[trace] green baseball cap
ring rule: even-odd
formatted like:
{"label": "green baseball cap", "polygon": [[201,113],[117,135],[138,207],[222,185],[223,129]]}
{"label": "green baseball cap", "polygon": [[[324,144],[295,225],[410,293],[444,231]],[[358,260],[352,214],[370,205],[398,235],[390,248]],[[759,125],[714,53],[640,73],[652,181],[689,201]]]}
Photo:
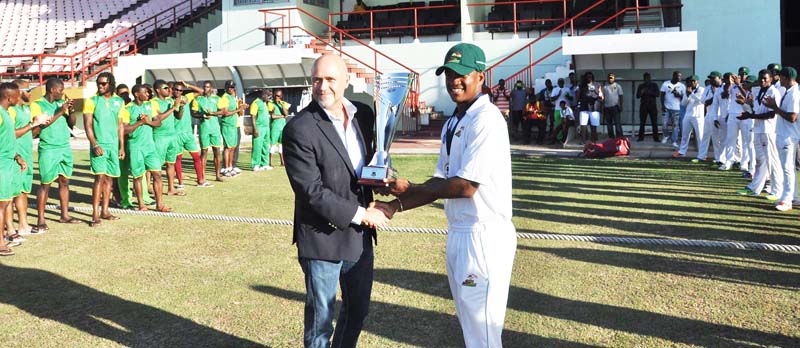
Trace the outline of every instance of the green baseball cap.
{"label": "green baseball cap", "polygon": [[700,79],[698,75],[692,75],[690,76],[685,80],[690,81],[699,81]]}
{"label": "green baseball cap", "polygon": [[746,79],[745,80],[746,83],[752,84],[756,82],[756,76],[752,75],[748,75]]}
{"label": "green baseball cap", "polygon": [[795,68],[791,67],[784,67],[780,72],[780,76],[791,78],[797,78],[797,72]]}
{"label": "green baseball cap", "polygon": [[738,72],[739,75],[744,74],[750,74],[750,70],[749,67],[743,66],[741,67],[739,67]]}
{"label": "green baseball cap", "polygon": [[782,66],[778,63],[772,63],[767,66],[767,70],[774,71],[780,71],[782,70]]}
{"label": "green baseball cap", "polygon": [[483,72],[486,68],[486,60],[485,55],[482,49],[474,44],[464,43],[459,43],[452,47],[446,54],[443,65],[437,68],[435,72],[437,76],[442,74],[442,73],[446,68],[452,70],[458,74],[463,76],[475,71]]}
{"label": "green baseball cap", "polygon": [[722,78],[722,74],[718,71],[712,71],[708,76],[708,78],[712,78],[716,77],[718,78]]}

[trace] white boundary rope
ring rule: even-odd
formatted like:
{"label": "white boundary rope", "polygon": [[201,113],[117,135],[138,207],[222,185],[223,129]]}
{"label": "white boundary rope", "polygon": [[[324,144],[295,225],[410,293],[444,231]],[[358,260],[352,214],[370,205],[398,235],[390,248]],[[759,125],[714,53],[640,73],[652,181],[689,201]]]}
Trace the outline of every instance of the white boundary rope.
{"label": "white boundary rope", "polygon": [[[607,244],[634,244],[672,246],[704,247],[750,250],[761,250],[785,252],[795,252],[800,253],[800,245],[791,245],[751,242],[701,240],[687,239],[642,238],[555,234],[518,232],[517,236],[522,239],[545,240],[574,241]],[[258,224],[290,226],[294,224],[291,220],[286,220],[263,218],[241,217],[205,214],[196,214],[169,212],[127,210],[110,208],[111,212],[118,214],[177,218],[193,220],[203,220]],[[447,231],[443,229],[410,227],[397,227],[391,226],[380,229],[381,231],[407,233],[446,235]],[[70,207],[71,211],[92,213],[92,207]],[[47,204],[46,209],[59,210],[59,206]]]}

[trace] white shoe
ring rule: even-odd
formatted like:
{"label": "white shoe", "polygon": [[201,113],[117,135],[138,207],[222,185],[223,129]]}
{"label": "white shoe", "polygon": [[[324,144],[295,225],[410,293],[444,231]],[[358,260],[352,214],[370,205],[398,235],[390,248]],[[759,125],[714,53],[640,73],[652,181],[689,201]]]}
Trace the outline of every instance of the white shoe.
{"label": "white shoe", "polygon": [[256,166],[254,167],[253,167],[252,171],[254,172],[258,172],[263,170],[261,166]]}
{"label": "white shoe", "polygon": [[667,144],[668,140],[667,136],[666,138],[665,136],[661,141],[662,144]]}
{"label": "white shoe", "polygon": [[727,171],[731,169],[730,167],[725,164],[722,164],[718,169],[722,171]]}
{"label": "white shoe", "polygon": [[266,167],[262,167],[262,171],[271,170],[275,169],[271,166],[264,166]]}
{"label": "white shoe", "polygon": [[223,168],[220,170],[220,174],[223,175],[227,173],[228,171],[228,169],[227,168]]}
{"label": "white shoe", "polygon": [[239,174],[242,172],[238,167],[235,167],[231,169],[234,173]]}
{"label": "white shoe", "polygon": [[792,204],[790,203],[784,202],[780,202],[777,206],[776,204],[776,209],[783,212],[788,211],[792,209]]}
{"label": "white shoe", "polygon": [[672,145],[673,148],[678,148],[679,146],[677,142],[673,142]]}

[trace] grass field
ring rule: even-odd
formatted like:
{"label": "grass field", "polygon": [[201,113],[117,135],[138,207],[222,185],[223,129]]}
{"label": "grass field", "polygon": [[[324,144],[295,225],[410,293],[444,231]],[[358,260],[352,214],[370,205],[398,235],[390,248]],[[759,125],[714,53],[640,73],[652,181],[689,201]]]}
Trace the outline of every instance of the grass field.
{"label": "grass field", "polygon": [[[49,220],[51,231],[16,248],[18,255],[0,260],[0,347],[301,347],[304,286],[289,227],[122,215],[123,219],[91,229],[85,225],[62,225]],[[503,342],[508,347],[800,347],[800,254],[706,248],[611,245],[559,241],[519,240]],[[800,244],[800,213],[778,213],[762,198],[737,196],[733,191],[747,183],[731,172],[721,172],[687,162],[620,159],[594,160],[517,157],[514,161],[514,222],[519,232],[728,240]],[[373,300],[360,347],[463,347],[444,271],[444,235],[379,232]],[[267,172],[247,173],[207,190],[187,185],[188,197],[167,197],[167,204],[181,212],[292,219],[293,196],[282,168]],[[438,203],[396,216],[392,226],[446,227],[442,205]],[[433,171],[434,156],[397,156],[394,163],[404,175],[421,182]],[[81,152],[76,155],[76,177],[72,180],[76,205],[87,207],[90,195],[87,157]],[[75,216],[88,221],[90,215],[76,212]]]}

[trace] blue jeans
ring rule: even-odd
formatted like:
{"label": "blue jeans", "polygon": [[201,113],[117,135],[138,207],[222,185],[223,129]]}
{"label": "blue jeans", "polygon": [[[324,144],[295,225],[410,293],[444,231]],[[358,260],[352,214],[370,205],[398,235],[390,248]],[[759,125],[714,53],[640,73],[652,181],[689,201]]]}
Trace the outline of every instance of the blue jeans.
{"label": "blue jeans", "polygon": [[670,136],[671,142],[676,143],[679,138],[679,132],[681,127],[679,122],[680,120],[680,110],[675,110],[667,109],[663,116],[663,123],[664,137]]}
{"label": "blue jeans", "polygon": [[[330,347],[339,348],[356,346],[364,321],[368,313],[373,277],[374,256],[372,248],[366,248],[357,262],[343,261],[333,261],[299,258],[299,262],[305,275],[306,297],[304,316],[304,347],[309,348],[326,348]],[[342,290],[342,303],[336,327],[334,332],[332,323],[335,307],[337,284],[341,284]],[[333,336],[333,342],[331,347],[331,336]]]}

